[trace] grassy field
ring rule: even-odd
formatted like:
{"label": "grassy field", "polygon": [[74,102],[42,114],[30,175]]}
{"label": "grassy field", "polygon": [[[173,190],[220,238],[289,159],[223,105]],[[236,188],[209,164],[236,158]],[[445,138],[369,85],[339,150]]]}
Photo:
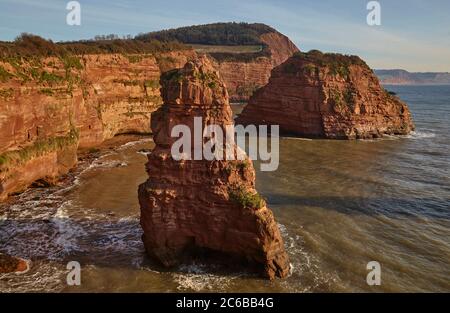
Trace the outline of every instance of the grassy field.
{"label": "grassy field", "polygon": [[236,46],[222,45],[210,45],[194,44],[190,44],[195,50],[196,51],[202,53],[237,53],[235,54],[242,53],[252,53],[259,52],[263,49],[261,45],[240,45]]}

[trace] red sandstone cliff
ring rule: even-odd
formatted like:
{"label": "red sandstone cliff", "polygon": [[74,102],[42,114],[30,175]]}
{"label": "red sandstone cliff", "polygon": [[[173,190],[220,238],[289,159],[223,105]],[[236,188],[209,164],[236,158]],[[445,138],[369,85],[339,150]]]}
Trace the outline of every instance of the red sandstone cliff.
{"label": "red sandstone cliff", "polygon": [[[164,104],[153,116],[152,127],[156,147],[148,157],[147,170],[149,177],[148,181],[139,187],[139,200],[141,207],[141,225],[144,231],[143,240],[148,254],[161,262],[164,266],[173,266],[189,257],[199,248],[223,253],[248,262],[269,278],[286,277],[289,272],[289,264],[280,233],[272,213],[255,189],[255,174],[252,163],[249,159],[238,161],[212,160],[187,160],[175,161],[171,154],[171,147],[176,139],[170,136],[173,127],[180,124],[188,125],[192,131],[194,117],[203,117],[203,126],[214,124],[224,128],[233,123],[226,87],[207,59],[203,58],[186,64],[185,68],[167,73],[161,79]],[[238,147],[233,144],[232,151],[236,155]]]}
{"label": "red sandstone cliff", "polygon": [[383,89],[373,72],[359,57],[334,54],[323,54],[318,51],[312,51],[308,53],[297,53],[283,64],[277,67],[273,71],[268,85],[256,92],[235,123],[242,124],[279,124],[281,132],[300,136],[336,139],[361,139],[381,137],[385,134],[407,134],[415,129],[407,105]]}
{"label": "red sandstone cliff", "polygon": [[76,152],[78,147],[92,147],[118,134],[125,133],[150,133],[149,120],[151,115],[162,103],[159,91],[159,79],[161,71],[183,66],[196,53],[190,50],[164,53],[156,57],[152,55],[138,55],[104,54],[30,60],[18,59],[0,62],[1,77],[0,82],[0,200],[6,198],[9,194],[22,190],[36,180],[43,179],[51,182],[74,166],[77,161]]}
{"label": "red sandstone cliff", "polygon": [[256,53],[255,56],[248,59],[236,55],[236,59],[231,58],[222,60],[218,60],[215,66],[219,71],[227,87],[230,96],[230,100],[234,102],[240,102],[247,101],[252,94],[259,88],[264,86],[268,83],[272,69],[285,61],[299,50],[287,37],[278,32],[271,32],[260,35],[260,39],[264,46],[264,51],[260,54]]}

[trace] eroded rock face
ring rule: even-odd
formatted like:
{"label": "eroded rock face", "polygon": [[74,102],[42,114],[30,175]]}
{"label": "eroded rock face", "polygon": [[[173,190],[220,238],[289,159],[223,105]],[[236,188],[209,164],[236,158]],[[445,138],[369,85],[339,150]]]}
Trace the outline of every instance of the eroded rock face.
{"label": "eroded rock face", "polygon": [[[175,161],[171,154],[171,146],[177,139],[170,136],[173,126],[184,124],[193,129],[194,117],[203,117],[203,126],[214,124],[224,128],[233,123],[226,87],[215,70],[205,57],[194,62],[190,62],[182,69],[168,73],[161,79],[164,104],[152,117],[152,129],[156,146],[148,157],[147,170],[150,179],[139,187],[139,200],[141,208],[141,225],[144,231],[143,240],[147,253],[166,266],[172,266],[189,259],[197,250],[218,252],[247,261],[262,273],[270,278],[287,276],[289,272],[289,264],[280,233],[272,213],[255,189],[255,174],[252,163],[248,158],[242,161],[212,160],[185,160]],[[238,147],[233,145],[232,150],[235,155],[238,151]]]}
{"label": "eroded rock face", "polygon": [[0,80],[0,201],[15,192],[21,191],[36,180],[41,179],[52,182],[76,165],[78,147],[85,148],[94,147],[106,140],[123,133],[150,133],[149,119],[151,115],[162,103],[159,88],[159,79],[162,71],[183,66],[190,58],[195,57],[195,52],[191,50],[166,52],[156,57],[152,55],[134,55],[108,54],[72,56],[65,59],[54,57],[31,61],[22,59],[7,61],[0,61],[0,67],[9,74]]}
{"label": "eroded rock face", "polygon": [[255,57],[253,60],[223,60],[217,62],[216,67],[219,71],[227,87],[231,101],[236,102],[240,102],[247,101],[254,92],[259,88],[264,86],[268,83],[272,69],[285,61],[295,53],[300,50],[289,39],[289,38],[278,32],[272,32],[261,35],[260,39],[266,46],[268,56]]}
{"label": "eroded rock face", "polygon": [[318,51],[312,51],[308,53],[297,53],[283,64],[277,67],[273,71],[268,85],[256,92],[236,122],[242,124],[278,124],[282,133],[299,136],[338,139],[362,139],[377,138],[386,134],[393,135],[404,135],[414,130],[410,112],[406,104],[383,89],[373,72],[359,57],[334,54],[323,54]]}

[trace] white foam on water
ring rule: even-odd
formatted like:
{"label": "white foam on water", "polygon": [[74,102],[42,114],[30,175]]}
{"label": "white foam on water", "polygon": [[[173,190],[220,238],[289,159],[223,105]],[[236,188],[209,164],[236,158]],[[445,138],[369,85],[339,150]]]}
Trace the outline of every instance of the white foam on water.
{"label": "white foam on water", "polygon": [[93,162],[89,169],[90,170],[95,169],[108,169],[118,167],[124,167],[129,165],[125,162],[120,160],[106,160],[108,161],[103,161]]}
{"label": "white foam on water", "polygon": [[78,243],[79,239],[87,234],[83,228],[77,221],[70,218],[68,212],[66,208],[72,206],[72,201],[68,201],[59,206],[56,213],[52,218],[52,222],[55,226],[57,233],[56,238],[54,238],[54,242],[57,246],[57,250],[54,255],[50,255],[48,259],[58,259],[69,254],[74,251],[81,252],[79,251],[83,251]]}
{"label": "white foam on water", "polygon": [[396,135],[382,135],[384,136],[380,139],[385,140],[398,140],[402,138]]}
{"label": "white foam on water", "polygon": [[[280,285],[289,292],[309,292],[314,291],[317,287],[336,283],[338,277],[336,273],[325,273],[320,267],[320,261],[314,256],[304,250],[305,243],[300,235],[291,235],[285,225],[278,223],[278,226],[285,243],[285,247],[291,262],[290,276],[285,280],[280,281]],[[295,279],[301,282],[299,283],[292,283],[289,279]],[[308,284],[304,283],[306,277],[308,277]]]}
{"label": "white foam on water", "polygon": [[117,150],[120,151],[136,145],[141,144],[153,142],[153,139],[151,138],[144,138],[146,139],[142,139],[135,141],[128,142],[118,147]]}
{"label": "white foam on water", "polygon": [[28,272],[18,275],[14,273],[0,274],[0,291],[5,293],[20,292],[61,292],[64,287],[63,279],[65,278],[65,268],[60,265],[58,265],[47,263],[39,263],[37,264],[32,264]]}
{"label": "white foam on water", "polygon": [[[96,235],[95,244],[95,249],[104,250],[111,252],[115,251],[132,255],[140,255],[143,251],[143,247],[141,239],[142,231],[139,225],[139,219],[135,217],[120,218],[119,220],[101,221],[99,226],[93,231]],[[94,221],[99,221],[99,219],[95,217]],[[95,225],[95,222],[91,223]]]}
{"label": "white foam on water", "polygon": [[415,139],[420,139],[435,138],[436,136],[437,135],[433,132],[425,131],[414,131],[410,134],[405,136],[406,138]]}
{"label": "white foam on water", "polygon": [[178,284],[177,289],[181,291],[191,290],[196,292],[205,291],[227,291],[234,280],[239,278],[242,274],[237,274],[229,276],[214,274],[209,272],[212,266],[208,264],[192,264],[188,265],[181,265],[178,270],[183,273],[173,273],[174,281]]}
{"label": "white foam on water", "polygon": [[304,141],[312,141],[314,140],[310,138],[294,137],[289,137],[281,136],[280,138],[285,140],[289,140]]}

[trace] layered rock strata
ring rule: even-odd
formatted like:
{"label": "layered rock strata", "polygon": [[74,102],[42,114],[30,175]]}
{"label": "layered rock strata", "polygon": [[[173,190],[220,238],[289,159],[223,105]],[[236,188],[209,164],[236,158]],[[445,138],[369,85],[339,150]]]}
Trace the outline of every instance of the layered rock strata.
{"label": "layered rock strata", "polygon": [[150,55],[132,55],[110,54],[57,57],[27,60],[19,58],[0,61],[0,200],[4,199],[10,194],[20,191],[36,180],[44,179],[50,182],[66,172],[76,164],[76,152],[78,147],[85,148],[93,147],[118,134],[129,133],[150,133],[149,121],[152,112],[158,108],[162,102],[159,90],[159,78],[162,71],[183,66],[187,61],[196,56],[193,50],[166,52],[158,56]]}
{"label": "layered rock strata", "polygon": [[[194,118],[202,117],[202,129],[208,125],[217,125],[224,130],[233,123],[226,87],[219,75],[205,57],[193,62],[188,62],[184,68],[166,73],[161,80],[164,105],[152,117],[152,130],[156,147],[148,157],[147,170],[149,179],[139,187],[139,200],[141,208],[141,225],[144,231],[143,240],[147,253],[167,267],[176,265],[192,257],[198,251],[208,254],[220,253],[245,261],[268,278],[285,277],[289,274],[289,264],[280,233],[272,212],[255,190],[255,172],[251,161],[245,156],[245,160],[190,160],[186,158],[176,161],[171,153],[171,147],[178,138],[171,137],[172,129],[178,125],[187,125],[194,135]],[[233,143],[229,148],[235,157],[239,148]],[[194,153],[195,146],[193,142],[188,152]]]}
{"label": "layered rock strata", "polygon": [[261,35],[260,39],[263,45],[264,52],[260,56],[257,54],[253,57],[249,59],[245,57],[245,54],[236,54],[236,57],[222,60],[218,59],[215,66],[219,71],[226,85],[232,102],[246,102],[254,92],[268,83],[270,76],[271,70],[285,61],[295,53],[300,50],[289,39],[289,38],[278,32],[270,32]]}
{"label": "layered rock strata", "polygon": [[371,69],[359,57],[334,54],[324,54],[319,51],[312,51],[308,53],[297,53],[284,63],[273,70],[269,83],[254,94],[236,122],[242,124],[273,124],[280,125],[280,131],[285,134],[298,136],[337,139],[366,139],[382,137],[384,135],[404,135],[410,133],[414,128],[410,112],[406,104],[383,88]]}

